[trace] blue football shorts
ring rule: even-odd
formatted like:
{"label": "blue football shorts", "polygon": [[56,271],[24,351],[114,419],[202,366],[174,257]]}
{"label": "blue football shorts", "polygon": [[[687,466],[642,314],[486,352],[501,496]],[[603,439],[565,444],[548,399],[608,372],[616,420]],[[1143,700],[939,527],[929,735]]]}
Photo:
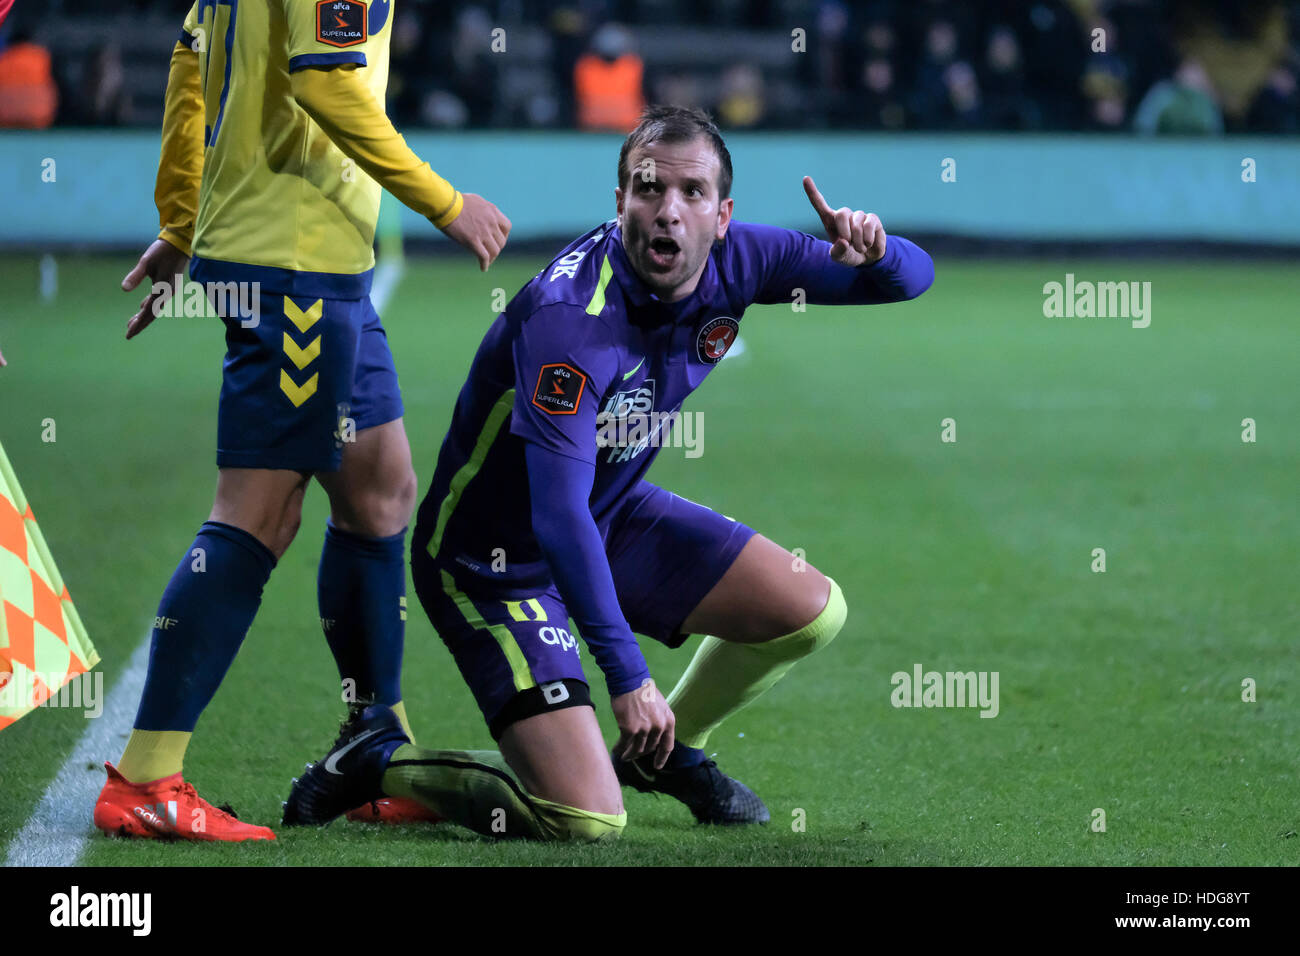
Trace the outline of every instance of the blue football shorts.
{"label": "blue football shorts", "polygon": [[260,313],[255,317],[225,316],[227,351],[224,362],[218,416],[217,466],[323,472],[338,471],[349,434],[401,418],[403,409],[394,362],[382,324],[369,299],[310,298],[263,291],[259,297]]}

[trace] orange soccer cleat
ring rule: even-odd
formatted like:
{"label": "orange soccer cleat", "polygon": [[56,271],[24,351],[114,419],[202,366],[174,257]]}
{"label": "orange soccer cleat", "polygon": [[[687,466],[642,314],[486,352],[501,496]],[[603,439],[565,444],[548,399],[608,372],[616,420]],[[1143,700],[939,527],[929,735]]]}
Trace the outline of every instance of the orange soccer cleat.
{"label": "orange soccer cleat", "polygon": [[397,797],[383,797],[369,802],[348,812],[345,817],[348,821],[393,824],[422,823],[437,823],[445,820],[440,815],[413,799]]}
{"label": "orange soccer cleat", "polygon": [[95,826],[109,835],[150,839],[178,839],[235,842],[250,840],[275,840],[275,835],[269,828],[239,822],[232,809],[214,807],[198,795],[193,786],[183,780],[180,773],[139,785],[127,781],[111,763],[105,761],[108,779],[97,800],[93,817]]}

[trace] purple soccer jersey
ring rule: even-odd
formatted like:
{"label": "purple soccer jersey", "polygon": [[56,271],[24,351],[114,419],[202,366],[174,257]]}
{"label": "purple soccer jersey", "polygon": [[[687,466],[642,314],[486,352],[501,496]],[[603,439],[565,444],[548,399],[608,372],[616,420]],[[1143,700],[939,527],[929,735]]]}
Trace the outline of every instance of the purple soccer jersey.
{"label": "purple soccer jersey", "polygon": [[[791,303],[799,289],[809,304],[870,304],[900,301],[920,295],[933,281],[933,263],[923,250],[902,237],[889,235],[884,258],[871,265],[852,269],[830,260],[830,243],[797,231],[733,221],[724,240],[715,243],[695,291],[676,303],[661,302],[638,278],[623,251],[620,228],[611,220],[576,240],[523,288],[485,335],[460,394],[431,485],[420,507],[412,547],[426,552],[465,589],[512,598],[556,583],[607,677],[619,671],[618,686],[634,685],[645,666],[608,583],[608,569],[552,567],[537,533],[547,528],[552,559],[568,525],[550,520],[549,501],[573,514],[564,483],[591,474],[591,491],[585,503],[603,541],[619,504],[637,489],[666,436],[660,431],[734,344],[745,309],[752,304]],[[629,418],[643,420],[644,427],[621,428]],[[603,654],[591,636],[600,631]]]}

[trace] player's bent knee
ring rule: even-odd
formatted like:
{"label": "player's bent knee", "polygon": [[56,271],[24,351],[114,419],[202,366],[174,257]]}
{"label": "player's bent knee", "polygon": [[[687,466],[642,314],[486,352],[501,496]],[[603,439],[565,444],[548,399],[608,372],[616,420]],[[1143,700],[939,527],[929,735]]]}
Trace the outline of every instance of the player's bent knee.
{"label": "player's bent knee", "polygon": [[847,606],[841,590],[836,582],[828,577],[830,592],[825,606],[819,615],[802,628],[767,643],[773,650],[780,650],[783,656],[802,657],[815,652],[830,643],[841,630],[847,618]]}
{"label": "player's bent knee", "polygon": [[403,527],[414,510],[419,490],[417,477],[413,469],[408,467],[395,493],[395,506],[397,510],[397,515],[403,522]]}
{"label": "player's bent knee", "polygon": [[626,825],[626,812],[615,814],[607,814],[575,808],[532,796],[533,807],[549,840],[594,843],[609,843],[618,839]]}

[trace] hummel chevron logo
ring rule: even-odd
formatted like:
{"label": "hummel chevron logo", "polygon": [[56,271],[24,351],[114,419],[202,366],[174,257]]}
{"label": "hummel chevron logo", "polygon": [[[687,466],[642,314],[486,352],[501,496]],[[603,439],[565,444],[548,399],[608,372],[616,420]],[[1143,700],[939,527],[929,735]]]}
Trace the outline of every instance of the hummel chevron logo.
{"label": "hummel chevron logo", "polygon": [[286,317],[297,327],[299,331],[305,333],[321,318],[323,310],[323,300],[319,299],[311,306],[305,310],[300,309],[289,297],[284,296],[284,309]]}
{"label": "hummel chevron logo", "polygon": [[283,337],[283,349],[286,354],[299,370],[303,369],[321,354],[321,336],[318,336],[304,348],[300,348],[285,331]]}
{"label": "hummel chevron logo", "polygon": [[295,407],[299,407],[317,391],[319,373],[315,373],[300,387],[294,382],[285,369],[281,369],[280,387]]}
{"label": "hummel chevron logo", "polygon": [[341,771],[335,769],[339,760],[361,742],[379,732],[378,729],[371,729],[358,736],[344,747],[331,755],[325,762],[324,769],[329,773],[337,775],[342,775]]}

